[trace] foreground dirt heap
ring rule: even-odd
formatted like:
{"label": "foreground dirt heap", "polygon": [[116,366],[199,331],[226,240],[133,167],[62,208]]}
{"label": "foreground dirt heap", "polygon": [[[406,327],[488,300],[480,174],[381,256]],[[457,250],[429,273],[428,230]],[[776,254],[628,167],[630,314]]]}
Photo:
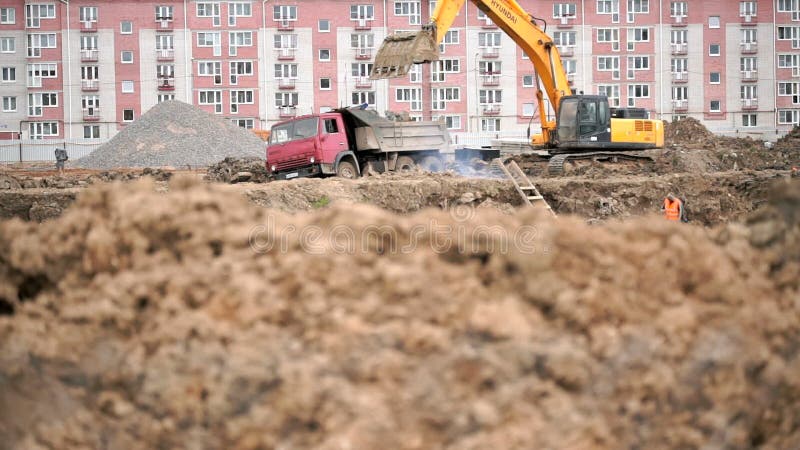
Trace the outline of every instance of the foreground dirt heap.
{"label": "foreground dirt heap", "polygon": [[156,105],[105,144],[94,151],[89,155],[76,161],[75,165],[79,167],[101,169],[140,167],[162,167],[167,166],[182,169],[189,167],[204,167],[215,163],[226,157],[264,157],[264,142],[253,133],[191,105],[178,101],[167,101]]}
{"label": "foreground dirt heap", "polygon": [[[433,211],[404,217],[363,205],[342,206],[293,217],[251,206],[232,190],[174,179],[170,194],[158,195],[147,182],[89,189],[62,218],[38,226],[14,220],[0,224],[0,419],[0,447],[50,449],[105,448],[268,448],[519,449],[542,448],[605,449],[634,448],[799,448],[800,348],[798,216],[800,185],[796,184],[750,225],[732,225],[715,232],[651,219],[593,227],[565,217],[553,221],[526,211],[510,217],[489,210],[465,222],[470,213]],[[457,252],[454,239],[476,232],[485,237]],[[502,252],[502,233],[518,242]],[[349,236],[367,236],[348,252]],[[411,241],[417,251],[399,251]]]}

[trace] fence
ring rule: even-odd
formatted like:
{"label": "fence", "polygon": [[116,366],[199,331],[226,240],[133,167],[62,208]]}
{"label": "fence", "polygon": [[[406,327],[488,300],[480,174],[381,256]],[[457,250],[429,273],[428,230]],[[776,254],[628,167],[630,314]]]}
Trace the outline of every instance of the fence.
{"label": "fence", "polygon": [[66,148],[70,160],[75,160],[87,155],[106,142],[106,140],[90,139],[73,139],[69,140],[43,139],[24,139],[22,140],[0,140],[0,163],[10,163],[44,161],[55,162],[55,157],[54,152],[56,148]]}
{"label": "fence", "polygon": [[[450,133],[451,143],[457,148],[478,148],[491,146],[493,140],[518,140],[529,141],[526,131],[499,131],[497,132],[469,133]],[[530,133],[534,133],[533,129]]]}

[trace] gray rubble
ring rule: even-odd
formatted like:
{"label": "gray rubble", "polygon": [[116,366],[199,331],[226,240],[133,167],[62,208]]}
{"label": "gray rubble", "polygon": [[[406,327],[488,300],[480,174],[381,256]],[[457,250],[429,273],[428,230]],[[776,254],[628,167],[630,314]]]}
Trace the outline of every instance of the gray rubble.
{"label": "gray rubble", "polygon": [[75,165],[83,168],[106,169],[128,167],[170,167],[178,169],[192,168],[209,166],[227,157],[256,157],[265,158],[265,144],[259,137],[247,130],[237,126],[226,120],[208,113],[194,106],[178,101],[168,101],[156,105],[134,122],[130,124],[108,142],[87,156],[76,161]]}

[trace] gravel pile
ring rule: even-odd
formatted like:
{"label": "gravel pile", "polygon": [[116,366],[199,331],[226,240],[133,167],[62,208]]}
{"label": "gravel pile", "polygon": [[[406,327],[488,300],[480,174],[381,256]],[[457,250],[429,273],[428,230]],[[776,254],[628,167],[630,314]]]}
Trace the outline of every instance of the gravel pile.
{"label": "gravel pile", "polygon": [[177,101],[168,101],[156,105],[139,119],[128,126],[108,142],[87,156],[76,161],[78,167],[104,169],[124,167],[160,167],[169,166],[177,168],[208,166],[228,157],[264,157],[265,151],[264,142],[254,134],[223,119],[207,113],[191,105]]}

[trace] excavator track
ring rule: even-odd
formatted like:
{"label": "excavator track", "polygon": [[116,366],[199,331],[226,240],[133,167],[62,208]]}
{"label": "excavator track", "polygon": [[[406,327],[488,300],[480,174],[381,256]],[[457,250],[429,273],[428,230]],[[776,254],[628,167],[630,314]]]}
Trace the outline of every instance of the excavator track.
{"label": "excavator track", "polygon": [[586,160],[591,160],[597,162],[639,161],[655,162],[652,157],[626,153],[610,152],[589,152],[587,153],[571,153],[554,155],[548,162],[548,171],[549,175],[564,175],[564,165],[567,161]]}

